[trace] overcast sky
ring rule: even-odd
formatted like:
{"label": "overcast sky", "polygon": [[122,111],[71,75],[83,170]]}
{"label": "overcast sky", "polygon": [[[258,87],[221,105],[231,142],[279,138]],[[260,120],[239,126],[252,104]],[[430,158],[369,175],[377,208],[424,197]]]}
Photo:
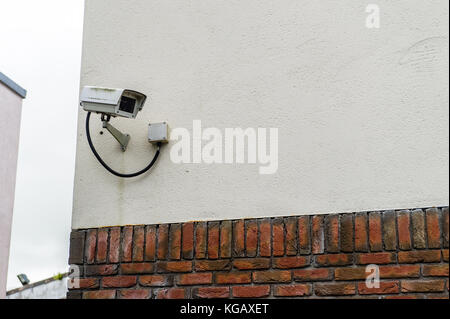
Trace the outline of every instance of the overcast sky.
{"label": "overcast sky", "polygon": [[22,285],[15,276],[20,273],[25,273],[33,283],[67,270],[68,246],[70,229],[76,140],[76,125],[80,71],[83,13],[83,0],[0,0],[0,71],[12,79],[29,92],[23,104],[14,214],[8,277],[8,290]]}

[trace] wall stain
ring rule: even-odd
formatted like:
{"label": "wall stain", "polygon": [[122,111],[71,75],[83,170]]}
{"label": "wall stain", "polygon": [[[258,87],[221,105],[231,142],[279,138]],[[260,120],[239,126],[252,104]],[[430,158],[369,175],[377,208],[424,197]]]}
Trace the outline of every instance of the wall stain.
{"label": "wall stain", "polygon": [[425,73],[435,72],[440,70],[447,54],[448,50],[448,38],[443,36],[435,36],[426,38],[414,43],[406,49],[402,51],[403,55],[399,60],[399,65],[410,67],[416,72]]}

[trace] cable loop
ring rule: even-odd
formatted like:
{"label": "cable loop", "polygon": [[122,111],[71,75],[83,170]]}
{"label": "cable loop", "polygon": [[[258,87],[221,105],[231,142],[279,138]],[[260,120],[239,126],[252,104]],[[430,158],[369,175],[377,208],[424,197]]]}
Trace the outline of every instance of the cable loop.
{"label": "cable loop", "polygon": [[[90,120],[91,112],[88,112],[86,119],[86,134],[89,145],[91,150],[101,165],[108,171],[112,174],[119,177],[125,178],[129,178],[136,177],[143,174],[149,170],[154,164],[159,156],[160,152],[161,143],[157,143],[157,150],[151,162],[143,169],[137,172],[129,174],[126,174],[118,172],[109,167],[102,159],[96,150],[92,142],[90,131]],[[107,115],[107,120],[108,122],[111,116]],[[103,120],[103,115],[106,114],[102,114],[102,122]]]}

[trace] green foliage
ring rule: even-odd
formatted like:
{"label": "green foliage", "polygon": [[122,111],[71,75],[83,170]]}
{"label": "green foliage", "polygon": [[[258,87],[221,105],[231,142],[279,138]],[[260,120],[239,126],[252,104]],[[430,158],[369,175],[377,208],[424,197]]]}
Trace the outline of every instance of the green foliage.
{"label": "green foliage", "polygon": [[62,280],[64,277],[64,275],[60,273],[59,273],[53,277],[55,280]]}

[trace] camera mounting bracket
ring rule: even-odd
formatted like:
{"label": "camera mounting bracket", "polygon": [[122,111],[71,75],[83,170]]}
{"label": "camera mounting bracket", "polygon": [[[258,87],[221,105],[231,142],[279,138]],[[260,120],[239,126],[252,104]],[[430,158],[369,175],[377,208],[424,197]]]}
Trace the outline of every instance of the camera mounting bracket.
{"label": "camera mounting bracket", "polygon": [[124,134],[109,123],[110,117],[109,115],[103,114],[102,114],[101,118],[102,122],[102,126],[111,133],[112,136],[118,141],[121,146],[122,151],[125,152],[127,148],[130,139],[130,135],[128,134]]}

